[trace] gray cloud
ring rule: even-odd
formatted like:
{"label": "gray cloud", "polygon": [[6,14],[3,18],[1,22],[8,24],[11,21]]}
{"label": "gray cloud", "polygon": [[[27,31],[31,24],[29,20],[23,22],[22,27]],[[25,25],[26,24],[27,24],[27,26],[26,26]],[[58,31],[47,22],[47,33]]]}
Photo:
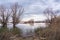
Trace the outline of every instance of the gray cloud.
{"label": "gray cloud", "polygon": [[10,4],[17,2],[23,6],[25,10],[25,13],[23,14],[42,14],[42,13],[47,7],[51,8],[55,10],[59,10],[60,9],[60,5],[59,0],[0,0],[0,4],[7,4],[12,3]]}

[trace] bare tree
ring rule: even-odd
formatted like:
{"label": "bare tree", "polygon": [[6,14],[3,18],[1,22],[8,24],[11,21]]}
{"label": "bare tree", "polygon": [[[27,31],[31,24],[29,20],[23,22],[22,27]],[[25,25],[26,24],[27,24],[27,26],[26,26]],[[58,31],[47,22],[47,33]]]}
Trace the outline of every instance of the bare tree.
{"label": "bare tree", "polygon": [[13,25],[14,29],[15,27],[15,25],[20,22],[21,19],[20,18],[24,10],[22,7],[23,6],[18,5],[18,3],[15,3],[15,4],[11,6],[12,15]]}
{"label": "bare tree", "polygon": [[52,21],[54,21],[56,17],[57,16],[55,11],[52,10],[52,8],[47,8],[46,10],[45,8],[44,14],[47,18],[47,20],[51,25]]}
{"label": "bare tree", "polygon": [[7,27],[8,20],[10,15],[9,13],[9,9],[6,9],[5,6],[1,5],[0,8],[0,20],[2,24],[2,27]]}

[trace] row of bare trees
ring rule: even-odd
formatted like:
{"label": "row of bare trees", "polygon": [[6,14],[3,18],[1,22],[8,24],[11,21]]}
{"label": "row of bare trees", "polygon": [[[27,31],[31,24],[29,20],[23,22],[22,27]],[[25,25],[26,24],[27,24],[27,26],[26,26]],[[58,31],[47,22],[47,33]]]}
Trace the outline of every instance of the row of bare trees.
{"label": "row of bare trees", "polygon": [[14,4],[9,7],[11,8],[7,8],[3,5],[0,5],[0,22],[2,25],[2,27],[7,27],[7,23],[10,21],[8,20],[12,18],[11,22],[13,23],[13,27],[15,28],[15,25],[19,23],[21,19],[20,19],[22,14],[24,11],[23,7],[21,5],[17,5],[19,4],[17,3]]}

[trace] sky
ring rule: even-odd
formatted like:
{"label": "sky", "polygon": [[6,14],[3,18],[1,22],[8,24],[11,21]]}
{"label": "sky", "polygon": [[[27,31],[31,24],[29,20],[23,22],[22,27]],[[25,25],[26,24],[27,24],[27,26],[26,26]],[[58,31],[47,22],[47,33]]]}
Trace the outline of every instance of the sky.
{"label": "sky", "polygon": [[43,20],[47,18],[43,15],[43,11],[47,8],[51,8],[56,11],[59,10],[60,10],[60,0],[0,0],[0,4],[8,5],[14,3],[18,2],[19,4],[23,6],[24,10],[23,20],[24,20],[28,19],[26,20],[30,19],[41,20]]}

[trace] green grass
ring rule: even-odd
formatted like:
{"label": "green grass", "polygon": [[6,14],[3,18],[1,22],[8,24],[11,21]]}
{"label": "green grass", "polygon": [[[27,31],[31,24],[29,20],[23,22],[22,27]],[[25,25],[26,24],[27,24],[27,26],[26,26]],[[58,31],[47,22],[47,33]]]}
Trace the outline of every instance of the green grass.
{"label": "green grass", "polygon": [[20,34],[21,32],[21,30],[20,29],[16,27],[12,29],[9,30],[9,29],[5,27],[1,27],[3,28],[0,28],[0,33],[6,32],[10,32],[15,35],[16,34]]}
{"label": "green grass", "polygon": [[21,34],[21,30],[18,28],[16,27],[12,29],[11,28],[10,32],[15,35],[18,34],[20,35]]}
{"label": "green grass", "polygon": [[4,27],[0,28],[0,40],[10,40],[11,35],[12,37],[16,35],[19,36],[20,36],[21,32],[21,30],[16,27],[10,30],[8,28]]}
{"label": "green grass", "polygon": [[0,28],[0,33],[8,31],[6,32],[9,32],[9,29],[5,27],[1,27],[3,28]]}

